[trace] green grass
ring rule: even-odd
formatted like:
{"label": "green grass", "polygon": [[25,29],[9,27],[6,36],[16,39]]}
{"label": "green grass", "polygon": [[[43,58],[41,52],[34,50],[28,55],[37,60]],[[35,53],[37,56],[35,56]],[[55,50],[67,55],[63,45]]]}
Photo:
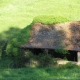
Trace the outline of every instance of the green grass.
{"label": "green grass", "polygon": [[37,16],[33,19],[33,23],[39,22],[43,24],[52,24],[61,23],[65,22],[72,21],[71,19],[66,17],[67,16],[63,17],[65,16],[59,16],[47,15],[39,15],[41,16]]}
{"label": "green grass", "polygon": [[[57,1],[53,0],[47,0],[49,1],[43,0],[38,1],[40,0],[5,0],[7,1],[3,0],[0,0],[0,33],[7,30],[11,27],[14,27],[23,28],[30,24],[33,20],[33,18],[39,15],[54,15],[52,16],[57,17],[58,16],[58,19],[57,18],[55,19],[57,20],[61,20],[61,18],[59,18],[59,16],[61,16],[65,18],[66,17],[67,19],[74,20],[80,20],[80,9],[79,11],[80,7],[80,1],[78,0],[64,0],[66,1],[62,0],[55,0]],[[49,22],[51,23],[53,22],[49,21],[48,24]]]}
{"label": "green grass", "polygon": [[79,76],[80,72],[80,70],[79,72],[80,68],[78,69],[79,68],[70,69],[66,69],[52,68],[24,68],[20,69],[3,69],[5,70],[0,69],[0,80],[59,80],[57,79],[62,80],[68,79],[71,80],[71,79],[76,80],[80,79],[80,74]]}
{"label": "green grass", "polygon": [[[32,24],[30,23],[39,22],[46,24],[52,24],[69,21],[79,21],[80,19],[80,0],[47,0],[49,1],[45,0],[0,0],[0,41],[2,40],[9,39],[9,43],[7,47],[9,53],[9,48],[13,50],[12,52],[15,52],[17,49],[16,50],[15,46],[20,46],[22,44],[26,43],[28,39],[30,36],[30,29]],[[80,78],[79,72],[80,68],[78,70],[77,68],[71,69],[66,69],[48,68],[32,68],[14,69],[4,69],[0,68],[0,80],[47,80],[68,79],[75,79],[75,80]],[[4,64],[0,64],[5,67],[6,67],[4,62],[3,60],[3,62]],[[2,47],[2,41],[0,44],[1,45],[0,48]],[[4,44],[4,41],[3,42]]]}

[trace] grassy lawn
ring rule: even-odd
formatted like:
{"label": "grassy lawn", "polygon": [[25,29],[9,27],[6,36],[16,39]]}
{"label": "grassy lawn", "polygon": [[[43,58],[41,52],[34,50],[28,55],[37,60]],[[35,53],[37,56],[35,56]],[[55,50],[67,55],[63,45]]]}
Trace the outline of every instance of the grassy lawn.
{"label": "grassy lawn", "polygon": [[7,30],[11,27],[25,28],[23,27],[25,27],[33,21],[33,18],[39,15],[53,15],[54,17],[58,16],[59,19],[59,16],[65,17],[72,20],[80,20],[80,9],[79,11],[80,7],[80,1],[78,0],[55,0],[57,1],[53,0],[47,0],[49,1],[43,0],[38,1],[40,0],[5,0],[7,1],[3,0],[0,0],[0,33]]}
{"label": "grassy lawn", "polygon": [[79,76],[80,72],[80,70],[79,72],[80,68],[78,69],[79,68],[70,69],[66,69],[52,68],[23,68],[21,69],[3,69],[5,70],[0,69],[0,80],[63,80],[67,79],[72,80],[76,80],[80,79],[80,74]]}
{"label": "grassy lawn", "polygon": [[[5,39],[10,38],[8,39],[12,41],[10,41],[7,47],[9,52],[10,49],[12,52],[16,52],[17,51],[15,47],[13,47],[14,46],[19,46],[27,41],[30,36],[30,29],[31,25],[29,25],[33,22],[40,22],[46,24],[50,24],[62,22],[71,21],[79,21],[80,19],[80,0],[47,0],[49,1],[45,0],[0,0],[0,40],[2,40],[4,46],[4,41],[7,41],[3,39],[7,38]],[[73,79],[75,80],[80,79],[80,68],[67,69],[57,68],[29,68],[11,69],[4,69],[0,68],[0,80],[55,80],[60,79],[58,80],[69,79]],[[2,41],[0,44],[0,51],[2,47]],[[4,65],[6,64],[3,61]],[[11,47],[12,45],[12,48]]]}

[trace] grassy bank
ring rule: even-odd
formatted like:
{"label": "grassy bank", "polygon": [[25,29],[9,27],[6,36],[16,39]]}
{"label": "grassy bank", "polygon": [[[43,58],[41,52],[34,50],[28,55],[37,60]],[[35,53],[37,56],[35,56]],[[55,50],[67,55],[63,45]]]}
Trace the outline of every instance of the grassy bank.
{"label": "grassy bank", "polygon": [[[12,1],[8,0],[4,1],[6,0],[0,0],[0,33],[7,30],[11,27],[18,28],[23,28],[30,24],[33,20],[33,18],[39,15],[52,15],[56,17],[57,16],[67,17],[69,19],[73,20],[77,21],[75,20],[80,20],[79,15],[80,17],[80,9],[79,11],[80,7],[80,1],[78,0],[64,0],[66,1],[62,0],[55,0],[57,1],[53,0],[47,0],[49,1],[43,0],[45,1],[41,0],[40,1],[38,0],[22,0],[24,1],[20,0],[13,0],[15,1],[11,0]],[[58,20],[57,17],[56,19]]]}
{"label": "grassy bank", "polygon": [[79,72],[80,68],[78,69],[79,68],[70,69],[66,69],[52,68],[23,68],[21,69],[7,69],[1,70],[0,68],[0,79],[3,80],[59,80],[57,79],[62,80],[67,79],[71,80],[72,79],[76,80],[80,79],[80,74],[79,76],[80,72],[80,70]]}
{"label": "grassy bank", "polygon": [[[30,36],[30,29],[33,23],[38,22],[40,22],[46,24],[51,24],[63,22],[70,21],[79,21],[80,19],[80,1],[78,0],[47,0],[49,1],[43,0],[10,0],[0,0],[0,55],[1,55],[3,51],[13,56],[13,53],[16,57],[17,53],[17,47],[18,47],[23,44],[25,44]],[[6,59],[4,60],[3,61],[1,65],[0,63],[0,80],[46,80],[69,79],[74,79],[76,80],[80,78],[79,72],[80,68],[75,67],[75,68],[70,69],[54,68],[25,68],[13,69],[9,69],[8,66],[5,64],[9,64],[12,63],[10,60],[5,63]],[[5,44],[8,39],[8,45],[6,46]],[[8,69],[6,69],[6,65],[7,67]],[[3,67],[4,65],[4,69]]]}

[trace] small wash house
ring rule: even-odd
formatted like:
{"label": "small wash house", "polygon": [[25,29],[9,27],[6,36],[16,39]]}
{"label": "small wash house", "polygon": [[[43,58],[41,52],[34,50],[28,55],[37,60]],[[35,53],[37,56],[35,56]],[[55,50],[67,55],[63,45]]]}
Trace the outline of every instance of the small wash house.
{"label": "small wash house", "polygon": [[30,39],[29,40],[26,44],[22,45],[21,44],[21,48],[25,50],[27,49],[31,49],[35,50],[39,52],[41,50],[39,49],[45,50],[48,54],[51,50],[58,49],[62,49],[60,48],[64,47],[64,49],[69,51],[70,52],[70,56],[69,59],[73,57],[72,61],[73,60],[74,61],[78,61],[79,63],[80,59],[80,21],[71,21],[73,22],[58,23],[59,24],[45,25],[40,23],[36,23],[32,26]]}

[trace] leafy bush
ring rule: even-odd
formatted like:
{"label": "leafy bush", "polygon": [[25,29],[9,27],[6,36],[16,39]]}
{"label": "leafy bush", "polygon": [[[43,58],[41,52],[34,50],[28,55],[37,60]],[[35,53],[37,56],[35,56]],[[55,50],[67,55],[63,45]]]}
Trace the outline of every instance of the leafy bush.
{"label": "leafy bush", "polygon": [[61,45],[60,48],[56,48],[55,51],[56,52],[61,54],[65,54],[63,55],[68,54],[69,54],[69,51],[64,48],[66,47],[62,45],[63,43],[62,42],[63,40],[61,38],[59,42]]}
{"label": "leafy bush", "polygon": [[12,36],[11,37],[9,41],[7,46],[6,51],[9,56],[13,56],[11,55],[17,56],[19,53],[19,47],[27,42],[30,37],[30,31],[32,23],[31,25],[30,23],[30,25],[21,30]]}
{"label": "leafy bush", "polygon": [[26,51],[24,54],[24,57],[25,61],[29,66],[33,64],[31,64],[32,62],[31,61],[35,59],[35,55],[31,52],[30,51]]}
{"label": "leafy bush", "polygon": [[69,51],[68,50],[60,49],[55,49],[55,52],[62,54],[69,54]]}
{"label": "leafy bush", "polygon": [[36,56],[30,51],[24,51],[26,52],[19,53],[19,55],[18,56],[14,58],[13,67],[15,68],[28,67],[26,66],[30,67],[34,67],[35,65],[35,68],[37,64],[33,62],[36,61]]}
{"label": "leafy bush", "polygon": [[63,65],[60,65],[59,68],[61,68],[64,69],[62,68],[66,69],[70,69],[78,67],[79,66],[73,63],[69,62]]}
{"label": "leafy bush", "polygon": [[52,58],[50,54],[42,53],[38,54],[40,55],[35,55],[35,54],[29,51],[25,51],[24,56],[23,60],[24,59],[25,59],[25,63],[23,63],[27,66],[34,67],[47,67],[52,66],[57,64],[57,61],[53,58]]}
{"label": "leafy bush", "polygon": [[13,66],[11,65],[13,62],[13,60],[9,59],[11,58],[5,57],[4,61],[3,59],[0,59],[0,68],[3,69],[7,68],[11,68]]}
{"label": "leafy bush", "polygon": [[56,60],[52,58],[50,54],[42,53],[38,56],[39,63],[39,67],[47,67],[52,66],[57,64],[57,61]]}

